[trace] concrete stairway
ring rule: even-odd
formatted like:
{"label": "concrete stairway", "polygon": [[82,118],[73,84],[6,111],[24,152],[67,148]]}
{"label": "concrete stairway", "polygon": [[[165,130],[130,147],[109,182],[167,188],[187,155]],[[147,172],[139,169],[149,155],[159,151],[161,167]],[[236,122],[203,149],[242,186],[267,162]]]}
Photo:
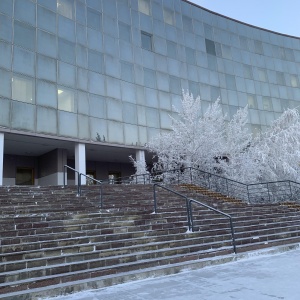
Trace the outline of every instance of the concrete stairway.
{"label": "concrete stairway", "polygon": [[[86,289],[98,288],[140,278],[176,273],[185,268],[191,268],[233,259],[233,249],[228,219],[204,208],[194,207],[194,217],[196,232],[192,233],[187,231],[187,222],[185,202],[182,198],[163,190],[157,190],[158,213],[153,214],[153,193],[151,185],[107,185],[102,187],[104,208],[100,210],[99,186],[85,187],[84,195],[79,198],[75,187],[0,187],[1,216],[0,221],[1,245],[0,250],[0,299],[33,299],[70,293]],[[251,206],[240,203],[216,200],[203,194],[198,194],[199,200],[209,203],[234,217],[234,227],[238,253],[269,247],[300,242],[300,218],[297,211],[292,208],[270,205]],[[178,191],[187,193],[186,189],[178,186],[172,186]]]}

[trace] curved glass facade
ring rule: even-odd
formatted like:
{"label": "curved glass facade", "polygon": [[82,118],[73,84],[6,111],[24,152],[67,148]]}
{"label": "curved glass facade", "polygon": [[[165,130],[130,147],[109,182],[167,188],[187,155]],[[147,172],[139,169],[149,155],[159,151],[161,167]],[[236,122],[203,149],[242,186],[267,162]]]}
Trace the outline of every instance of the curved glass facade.
{"label": "curved glass facade", "polygon": [[239,107],[249,106],[249,126],[254,133],[265,128],[288,107],[297,107],[300,102],[300,38],[287,36],[254,27],[213,13],[185,1],[173,0],[0,0],[0,125],[3,130],[29,134],[65,138],[87,144],[91,142],[103,142],[129,146],[141,147],[154,135],[170,128],[169,114],[174,114],[173,106],[179,107],[182,89],[187,89],[195,95],[201,95],[203,110],[220,96],[223,111],[230,118]]}

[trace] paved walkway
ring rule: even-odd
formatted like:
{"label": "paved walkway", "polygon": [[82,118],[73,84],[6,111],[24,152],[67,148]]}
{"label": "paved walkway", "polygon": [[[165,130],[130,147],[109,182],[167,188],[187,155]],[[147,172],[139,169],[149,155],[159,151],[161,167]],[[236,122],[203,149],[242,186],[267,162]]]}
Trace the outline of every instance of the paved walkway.
{"label": "paved walkway", "polygon": [[69,300],[151,300],[228,300],[275,300],[279,299],[294,300],[300,300],[300,249],[277,254],[257,256],[222,265],[208,267],[194,271],[187,271],[174,275],[127,283],[98,290],[79,293],[72,295],[55,298],[53,299]]}

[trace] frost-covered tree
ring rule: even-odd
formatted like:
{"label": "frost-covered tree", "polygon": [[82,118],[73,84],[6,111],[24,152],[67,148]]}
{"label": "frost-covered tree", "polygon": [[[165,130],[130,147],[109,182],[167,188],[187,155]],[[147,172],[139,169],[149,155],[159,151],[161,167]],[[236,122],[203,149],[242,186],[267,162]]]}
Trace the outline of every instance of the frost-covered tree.
{"label": "frost-covered tree", "polygon": [[[134,182],[139,183],[145,183],[145,181],[148,181],[150,175],[147,169],[147,165],[145,160],[135,160],[130,154],[129,159],[130,161],[133,165],[136,171],[134,175],[135,175]],[[146,176],[148,177],[145,177]]]}
{"label": "frost-covered tree", "polygon": [[182,109],[178,110],[174,108],[178,114],[176,118],[170,116],[172,123],[170,132],[160,134],[149,142],[147,145],[148,150],[155,153],[157,157],[156,170],[180,168],[181,167],[194,167],[210,171],[214,169],[216,162],[215,157],[223,155],[222,149],[225,126],[225,118],[222,113],[221,107],[218,100],[210,105],[202,117],[200,96],[194,99],[193,95],[183,91],[182,104]]}
{"label": "frost-covered tree", "polygon": [[178,117],[170,117],[172,121],[171,131],[157,136],[148,143],[147,149],[155,153],[157,160],[155,166],[156,170],[164,170],[177,169],[181,167],[193,167],[209,172],[216,172],[221,175],[240,182],[249,183],[284,180],[291,180],[300,181],[300,172],[299,168],[300,158],[300,118],[297,109],[289,109],[264,132],[257,137],[253,138],[247,127],[248,117],[248,108],[239,109],[229,122],[226,122],[226,116],[223,116],[219,100],[211,104],[205,113],[201,112],[201,102],[198,96],[195,100],[193,95],[183,91],[182,104],[182,109],[177,111]]}
{"label": "frost-covered tree", "polygon": [[272,125],[253,142],[253,146],[251,150],[259,163],[260,173],[260,181],[268,181],[289,180],[300,181],[300,134],[300,119],[299,112],[295,109],[287,109],[278,119],[274,121]]}

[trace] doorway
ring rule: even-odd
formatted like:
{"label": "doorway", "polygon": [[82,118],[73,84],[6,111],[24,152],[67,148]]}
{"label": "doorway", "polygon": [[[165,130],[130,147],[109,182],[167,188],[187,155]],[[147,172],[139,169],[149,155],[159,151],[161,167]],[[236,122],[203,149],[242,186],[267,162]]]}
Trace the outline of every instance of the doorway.
{"label": "doorway", "polygon": [[34,169],[32,168],[22,167],[18,167],[16,170],[16,185],[34,185]]}

